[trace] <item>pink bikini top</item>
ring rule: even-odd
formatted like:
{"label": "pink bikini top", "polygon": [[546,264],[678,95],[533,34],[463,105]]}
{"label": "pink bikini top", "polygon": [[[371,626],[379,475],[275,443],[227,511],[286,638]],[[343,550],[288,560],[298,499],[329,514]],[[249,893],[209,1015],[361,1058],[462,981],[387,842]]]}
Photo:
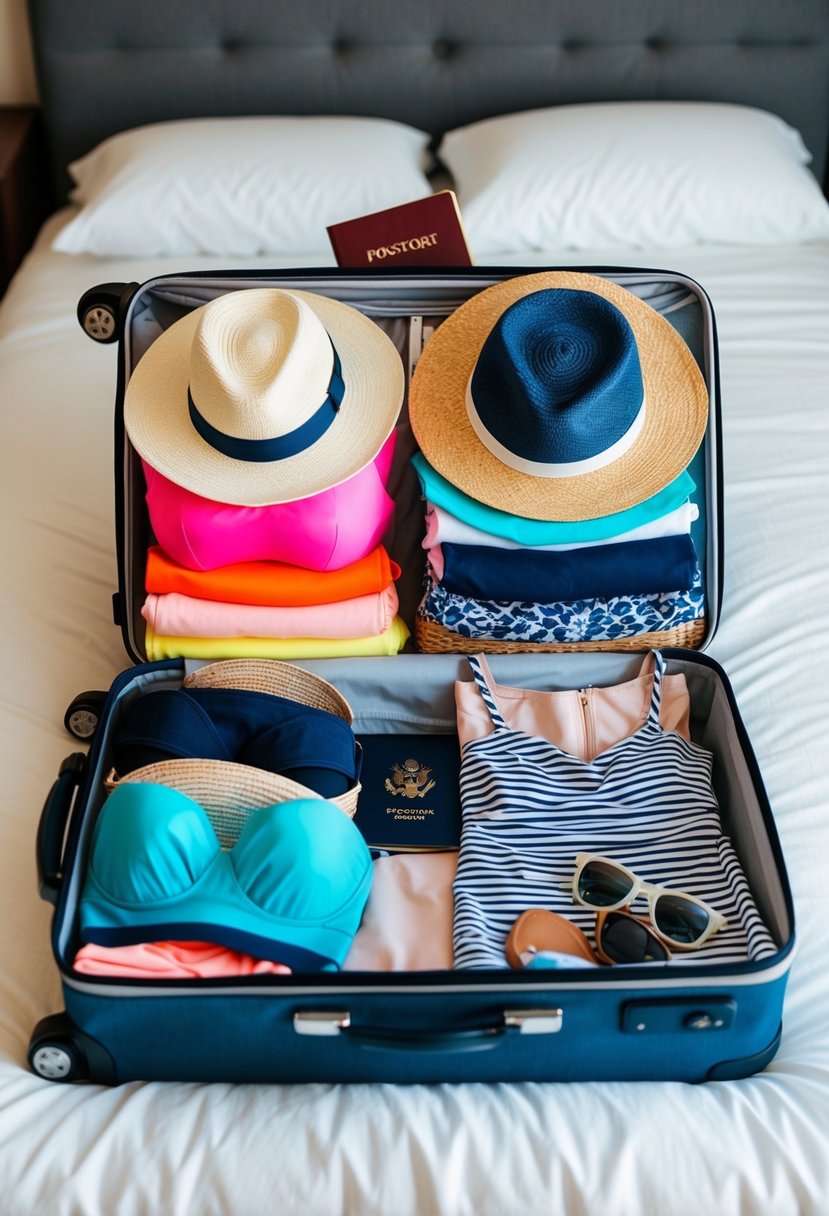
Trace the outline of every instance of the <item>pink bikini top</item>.
{"label": "pink bikini top", "polygon": [[301,500],[265,506],[237,506],[207,499],[173,483],[143,460],[150,522],[159,545],[171,559],[192,570],[209,570],[234,563],[258,560],[280,561],[317,571],[340,569],[365,556],[379,543],[391,520],[394,504],[386,489],[394,453],[396,435],[393,431],[372,463],[341,484]]}

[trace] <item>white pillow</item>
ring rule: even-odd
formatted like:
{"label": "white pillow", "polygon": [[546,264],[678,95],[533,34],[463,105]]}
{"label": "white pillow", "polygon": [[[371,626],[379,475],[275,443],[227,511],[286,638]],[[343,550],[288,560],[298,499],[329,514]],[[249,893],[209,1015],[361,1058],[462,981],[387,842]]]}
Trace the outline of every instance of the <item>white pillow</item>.
{"label": "white pillow", "polygon": [[801,242],[829,237],[829,206],[807,165],[811,158],[798,132],[771,113],[743,106],[700,102],[632,102],[569,105],[493,118],[447,133],[437,153],[453,176],[467,234],[474,254],[508,251],[599,248],[674,247],[713,242],[743,245]]}
{"label": "white pillow", "polygon": [[109,138],[68,168],[76,185],[71,196],[83,209],[57,236],[52,247],[62,252],[120,256],[203,254],[250,256],[261,253],[332,252],[325,226],[427,195],[432,189],[425,175],[428,134],[389,120],[358,117],[279,117],[187,119],[140,127]]}

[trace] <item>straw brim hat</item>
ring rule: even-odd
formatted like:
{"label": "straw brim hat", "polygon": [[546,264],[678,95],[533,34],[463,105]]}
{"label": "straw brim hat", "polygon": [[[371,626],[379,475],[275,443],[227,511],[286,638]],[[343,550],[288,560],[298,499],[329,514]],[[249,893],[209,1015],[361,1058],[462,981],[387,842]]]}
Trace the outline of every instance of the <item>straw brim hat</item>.
{"label": "straw brim hat", "polygon": [[[635,506],[663,488],[686,468],[703,439],[708,419],[708,391],[699,367],[682,338],[656,310],[624,288],[598,276],[576,271],[552,271],[515,277],[481,291],[454,311],[434,332],[417,363],[409,394],[409,415],[414,436],[430,464],[451,483],[480,502],[512,514],[540,520],[574,521],[599,517]],[[610,464],[578,476],[553,478],[531,475],[507,466],[488,450],[474,432],[465,407],[467,386],[484,342],[503,312],[517,300],[531,293],[555,288],[593,292],[606,298],[622,312],[632,328],[637,344],[645,392],[645,421],[632,447]]]}
{"label": "straw brim hat", "polygon": [[[335,419],[321,435],[298,453],[275,460],[237,459],[216,449],[194,428],[188,399],[194,338],[208,304],[195,309],[163,331],[136,364],[127,384],[124,401],[124,423],[132,445],[151,466],[178,485],[206,498],[237,505],[270,505],[298,500],[325,491],[355,475],[375,458],[394,427],[403,402],[405,380],[402,362],[393,342],[375,322],[348,304],[313,293],[292,290],[289,294],[308,305],[322,323],[341,362],[344,393]],[[251,288],[228,294],[239,299],[246,316],[259,299],[264,311],[276,290]],[[232,308],[218,347],[234,347]],[[253,397],[260,387],[253,368],[249,391]]]}
{"label": "straw brim hat", "polygon": [[259,808],[300,799],[316,799],[335,803],[350,819],[354,816],[361,787],[358,783],[344,793],[327,799],[290,778],[248,765],[229,761],[186,758],[165,760],[141,767],[122,777],[112,769],[105,779],[105,788],[109,794],[120,785],[130,783],[147,783],[167,786],[189,797],[201,806],[207,815],[223,848],[229,848],[238,838],[250,813]]}
{"label": "straw brim hat", "polygon": [[330,712],[345,720],[350,726],[353,722],[353,712],[348,702],[336,688],[321,677],[296,665],[275,659],[237,659],[214,662],[195,669],[183,679],[184,688],[224,688],[263,692],[293,700],[301,704]]}

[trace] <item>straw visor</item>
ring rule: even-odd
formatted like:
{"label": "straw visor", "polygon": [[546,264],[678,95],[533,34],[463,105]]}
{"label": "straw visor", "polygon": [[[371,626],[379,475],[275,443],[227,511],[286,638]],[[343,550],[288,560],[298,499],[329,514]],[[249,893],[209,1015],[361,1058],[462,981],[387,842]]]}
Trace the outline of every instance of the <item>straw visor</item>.
{"label": "straw visor", "polygon": [[[595,518],[629,508],[657,493],[685,469],[702,441],[708,418],[708,392],[702,375],[684,340],[656,310],[622,287],[600,277],[577,271],[551,271],[512,278],[479,292],[443,321],[430,339],[417,364],[409,395],[409,412],[414,436],[427,459],[439,473],[479,502],[530,519],[571,521]],[[468,407],[468,393],[486,341],[508,308],[531,294],[556,289],[592,293],[607,300],[621,312],[633,332],[644,390],[644,408],[630,440],[599,467],[571,475],[559,467],[553,475],[536,475],[504,462],[475,432]],[[500,430],[510,432],[509,412],[517,403],[505,398]],[[603,420],[597,412],[597,430]],[[521,425],[516,416],[516,435]]]}
{"label": "straw visor", "polygon": [[315,495],[353,476],[374,459],[393,428],[403,401],[404,371],[395,345],[378,325],[350,305],[314,293],[267,288],[248,288],[228,292],[184,316],[159,335],[136,365],[127,384],[124,403],[124,424],[133,446],[148,463],[178,485],[204,497],[237,505],[272,505]]}

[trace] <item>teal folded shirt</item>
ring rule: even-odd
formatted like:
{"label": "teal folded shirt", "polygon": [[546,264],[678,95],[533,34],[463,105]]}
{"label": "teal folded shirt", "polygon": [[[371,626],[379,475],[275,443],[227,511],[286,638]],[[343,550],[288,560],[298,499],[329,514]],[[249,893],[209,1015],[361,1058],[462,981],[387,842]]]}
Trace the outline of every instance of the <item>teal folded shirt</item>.
{"label": "teal folded shirt", "polygon": [[648,523],[679,507],[697,487],[687,469],[661,491],[633,507],[612,514],[581,521],[542,521],[514,515],[479,502],[455,486],[435,470],[418,451],[412,458],[424,497],[466,523],[490,534],[524,545],[573,544],[606,539]]}

